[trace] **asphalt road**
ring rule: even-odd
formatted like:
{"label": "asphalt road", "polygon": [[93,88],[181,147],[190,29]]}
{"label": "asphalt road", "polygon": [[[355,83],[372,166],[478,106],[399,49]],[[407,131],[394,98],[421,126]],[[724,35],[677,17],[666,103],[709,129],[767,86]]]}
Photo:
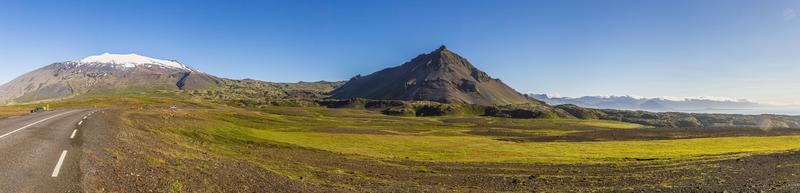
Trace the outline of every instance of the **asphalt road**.
{"label": "asphalt road", "polygon": [[85,117],[91,119],[91,113],[97,111],[92,109],[70,109],[37,113],[22,116],[0,119],[0,192],[82,192],[80,164],[82,139],[81,126]]}

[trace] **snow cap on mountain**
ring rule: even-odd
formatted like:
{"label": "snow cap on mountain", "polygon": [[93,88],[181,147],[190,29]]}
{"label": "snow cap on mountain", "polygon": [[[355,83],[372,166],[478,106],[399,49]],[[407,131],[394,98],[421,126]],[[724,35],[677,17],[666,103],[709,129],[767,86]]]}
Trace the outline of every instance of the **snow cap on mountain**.
{"label": "snow cap on mountain", "polygon": [[115,54],[105,53],[100,55],[90,56],[74,62],[81,64],[112,64],[121,65],[127,68],[130,68],[142,65],[153,65],[168,68],[182,69],[187,70],[192,70],[185,65],[184,65],[176,61],[168,60],[157,59],[139,55],[137,54]]}

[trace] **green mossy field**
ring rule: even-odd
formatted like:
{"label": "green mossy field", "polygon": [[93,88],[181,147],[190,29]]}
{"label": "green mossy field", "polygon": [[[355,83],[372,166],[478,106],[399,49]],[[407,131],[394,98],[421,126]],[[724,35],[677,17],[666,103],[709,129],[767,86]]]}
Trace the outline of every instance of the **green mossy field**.
{"label": "green mossy field", "polygon": [[[456,192],[475,190],[481,191],[524,190],[558,191],[564,189],[593,191],[634,189],[669,188],[676,184],[692,184],[705,179],[660,177],[662,171],[674,176],[695,175],[692,173],[736,168],[718,165],[728,160],[739,160],[754,156],[791,152],[800,148],[800,135],[791,133],[783,135],[729,135],[718,130],[703,130],[696,137],[693,132],[671,133],[661,128],[613,121],[570,119],[514,119],[472,115],[425,117],[391,116],[363,109],[311,107],[290,107],[242,108],[210,103],[175,93],[163,93],[155,96],[131,96],[72,99],[48,104],[57,109],[76,108],[99,108],[111,112],[117,123],[112,128],[120,129],[120,145],[105,148],[111,162],[127,168],[132,163],[140,163],[141,170],[159,172],[167,184],[153,184],[157,189],[190,191],[226,190],[216,185],[210,186],[218,177],[194,183],[209,171],[233,160],[240,167],[252,167],[271,172],[287,183],[303,183],[302,187],[320,190],[327,188],[347,190],[397,191],[391,188],[412,186],[420,190],[437,191],[446,186]],[[45,103],[0,107],[1,115],[11,116],[25,114],[32,107]],[[658,135],[673,135],[674,139],[649,140],[626,136],[631,133],[646,133]],[[250,168],[238,176],[267,175]],[[590,179],[609,184],[581,185],[581,179]],[[518,187],[520,180],[534,185]],[[611,178],[599,177],[609,172],[616,176]],[[491,186],[497,179],[508,183]],[[474,184],[483,184],[483,188],[474,189]],[[596,137],[592,133],[606,133]]]}
{"label": "green mossy field", "polygon": [[[666,140],[570,142],[516,142],[498,139],[502,136],[475,135],[470,132],[479,129],[523,133],[527,136],[558,136],[573,133],[600,130],[651,130],[655,128],[629,123],[598,120],[560,119],[515,119],[473,116],[413,117],[390,116],[361,109],[332,109],[320,107],[274,107],[258,109],[244,109],[196,102],[178,97],[115,97],[83,100],[70,100],[53,104],[54,107],[68,108],[85,107],[118,108],[128,110],[126,118],[132,121],[157,117],[160,121],[141,122],[153,130],[178,135],[223,149],[235,149],[240,143],[277,144],[322,150],[349,155],[383,159],[406,159],[416,161],[445,162],[502,162],[525,163],[623,163],[633,160],[687,160],[718,156],[743,156],[753,154],[792,150],[800,148],[799,136],[745,137],[714,137]],[[4,107],[2,112],[17,112],[20,107]],[[167,110],[171,106],[178,106],[178,110]]]}

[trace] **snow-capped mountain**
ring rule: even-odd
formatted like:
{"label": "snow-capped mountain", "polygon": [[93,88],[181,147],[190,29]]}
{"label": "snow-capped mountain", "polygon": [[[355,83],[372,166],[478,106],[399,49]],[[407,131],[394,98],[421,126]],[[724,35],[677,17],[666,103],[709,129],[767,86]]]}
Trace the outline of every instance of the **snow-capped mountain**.
{"label": "snow-capped mountain", "polygon": [[130,54],[115,54],[106,53],[94,56],[90,56],[73,62],[78,64],[78,66],[85,65],[109,64],[120,65],[126,68],[133,68],[139,66],[144,66],[149,67],[156,66],[160,67],[169,68],[179,69],[193,71],[188,67],[178,62],[173,60],[167,60],[157,59],[139,55],[134,53]]}
{"label": "snow-capped mountain", "polygon": [[89,93],[117,93],[124,92],[129,93],[156,90],[167,90],[200,89],[219,85],[219,78],[197,71],[176,61],[151,58],[135,54],[114,54],[106,53],[99,55],[86,57],[78,60],[54,63],[25,74],[7,83],[0,86],[0,104],[19,103],[66,98]]}

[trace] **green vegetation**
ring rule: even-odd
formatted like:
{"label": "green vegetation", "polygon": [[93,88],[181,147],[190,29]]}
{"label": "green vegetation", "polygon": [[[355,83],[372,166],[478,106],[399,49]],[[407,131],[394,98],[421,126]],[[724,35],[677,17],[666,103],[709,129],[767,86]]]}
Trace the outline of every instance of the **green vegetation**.
{"label": "green vegetation", "polygon": [[170,185],[170,189],[172,193],[179,193],[183,192],[183,184],[178,180],[176,180]]}
{"label": "green vegetation", "polygon": [[[340,113],[325,112],[339,110],[315,109],[277,108],[283,110],[276,113],[288,111],[305,111],[314,115],[309,118],[282,114],[245,115],[233,114],[213,114],[226,122],[219,124],[234,128],[237,132],[215,129],[223,126],[202,128],[213,138],[251,140],[263,143],[271,143],[278,142],[322,150],[380,158],[405,159],[420,161],[477,162],[526,162],[549,163],[614,163],[635,159],[693,159],[711,155],[782,151],[800,148],[800,144],[796,143],[800,136],[705,138],[700,139],[606,142],[573,142],[521,143],[498,141],[486,136],[473,136],[461,132],[469,128],[462,125],[440,123],[449,118],[437,118],[431,119],[390,117],[368,112],[347,111]],[[482,121],[490,122],[497,126],[545,125],[552,126],[553,130],[538,130],[544,135],[560,132],[568,132],[581,126],[618,129],[633,129],[640,127],[633,124],[614,122],[566,119],[556,120],[513,120],[498,118],[486,118]],[[313,129],[322,127],[343,128],[338,130],[317,131]],[[398,129],[397,122],[408,122],[405,126]],[[188,137],[198,137],[195,133]],[[340,114],[344,116],[328,117]]]}
{"label": "green vegetation", "polygon": [[394,159],[408,159],[417,161],[476,162],[559,163],[575,164],[580,163],[616,163],[639,159],[675,160],[694,159],[715,155],[782,151],[800,148],[800,143],[796,143],[800,136],[760,137],[736,137],[671,140],[594,142],[561,142],[521,143],[497,141],[484,137],[460,136],[417,136],[354,134],[337,134],[293,132],[253,131],[256,137],[336,152]]}
{"label": "green vegetation", "polygon": [[0,107],[0,118],[12,116],[21,115],[29,113],[32,108],[34,108],[34,105],[19,105],[15,106],[12,106]]}
{"label": "green vegetation", "polygon": [[560,105],[555,107],[569,112],[577,117],[582,118],[580,115],[585,115],[586,117],[634,123],[658,127],[677,128],[759,128],[767,129],[776,128],[800,128],[800,116],[776,115],[748,115],[726,114],[706,114],[690,113],[668,112],[654,112],[605,109],[591,109],[583,108],[572,105]]}
{"label": "green vegetation", "polygon": [[[163,109],[159,111],[130,111],[128,119],[157,131],[164,131],[188,138],[211,146],[223,153],[236,152],[237,145],[244,143],[289,145],[367,157],[391,159],[405,159],[418,161],[473,162],[572,163],[616,163],[638,159],[676,160],[693,159],[716,155],[738,155],[782,151],[800,148],[800,143],[796,143],[800,136],[756,137],[728,137],[670,140],[582,142],[527,142],[523,143],[502,141],[493,136],[469,134],[474,129],[489,128],[522,132],[532,135],[555,136],[582,131],[604,129],[654,129],[635,124],[598,120],[562,119],[515,119],[467,116],[413,117],[388,116],[372,111],[357,109],[333,109],[317,107],[272,107],[253,111],[216,105],[204,105],[193,102],[154,97],[148,98],[126,97],[114,99],[98,99],[83,101],[67,101],[56,105],[65,107],[88,102],[106,107],[116,105],[136,109]],[[164,110],[169,104],[183,107],[176,111]],[[146,117],[159,117],[160,121],[143,121]],[[153,165],[162,162],[153,160]]]}
{"label": "green vegetation", "polygon": [[[55,108],[76,107],[91,104],[97,107],[112,108],[121,108],[129,111],[127,119],[137,124],[145,125],[155,131],[165,131],[210,145],[224,153],[236,148],[236,144],[245,143],[289,145],[367,157],[393,159],[405,159],[419,161],[473,162],[598,163],[617,163],[633,159],[647,159],[670,160],[693,159],[716,155],[734,155],[782,151],[800,148],[800,143],[796,143],[800,136],[754,137],[727,137],[669,140],[584,142],[528,142],[522,143],[497,140],[496,136],[474,135],[468,132],[477,129],[488,128],[526,133],[530,135],[557,136],[576,132],[605,129],[654,129],[640,125],[613,121],[570,119],[516,119],[469,116],[409,117],[388,116],[377,112],[360,109],[333,109],[318,107],[273,107],[250,110],[203,104],[178,97],[131,97],[125,97],[70,100],[52,104]],[[17,112],[23,106],[3,107],[3,112]],[[151,159],[150,163],[156,165],[163,164],[163,160]],[[153,116],[163,121],[140,121]],[[180,106],[178,111],[166,110],[171,105]]]}
{"label": "green vegetation", "polygon": [[[571,118],[525,119],[504,118],[469,114],[455,114],[440,116],[392,116],[366,108],[339,108],[268,106],[248,108],[234,107],[224,104],[208,103],[202,98],[182,92],[159,92],[146,96],[133,95],[112,97],[103,96],[70,99],[50,104],[54,109],[73,108],[110,108],[118,119],[112,128],[127,130],[123,136],[138,148],[135,155],[122,148],[108,148],[108,154],[117,159],[136,161],[152,170],[165,172],[165,190],[176,192],[192,192],[198,184],[213,183],[208,181],[194,182],[192,180],[233,161],[240,164],[229,167],[249,166],[261,170],[265,169],[303,184],[323,184],[346,188],[358,188],[355,184],[340,179],[353,179],[359,181],[398,183],[408,179],[386,179],[374,176],[371,172],[377,170],[390,174],[438,176],[443,174],[442,163],[458,171],[460,167],[478,167],[482,164],[491,165],[491,170],[499,170],[504,166],[556,165],[563,164],[579,167],[605,167],[592,164],[610,164],[635,167],[670,166],[686,163],[705,163],[711,160],[728,159],[800,149],[800,135],[770,136],[766,137],[744,136],[730,137],[709,135],[704,137],[685,139],[641,140],[559,141],[558,137],[602,131],[631,133],[659,130],[655,127],[615,121]],[[35,104],[28,105],[0,107],[0,112],[23,113]],[[550,141],[518,140],[531,137],[556,138]],[[558,174],[536,178],[559,178]],[[503,175],[511,170],[502,170],[496,175]]]}
{"label": "green vegetation", "polygon": [[325,99],[325,93],[330,92],[345,82],[327,82],[323,81],[315,82],[283,83],[274,83],[248,79],[242,80],[221,79],[220,85],[214,88],[198,90],[187,90],[186,93],[197,98],[201,98],[207,101],[212,101],[217,103],[240,107],[257,108],[261,108],[271,106],[317,106],[315,101]]}

